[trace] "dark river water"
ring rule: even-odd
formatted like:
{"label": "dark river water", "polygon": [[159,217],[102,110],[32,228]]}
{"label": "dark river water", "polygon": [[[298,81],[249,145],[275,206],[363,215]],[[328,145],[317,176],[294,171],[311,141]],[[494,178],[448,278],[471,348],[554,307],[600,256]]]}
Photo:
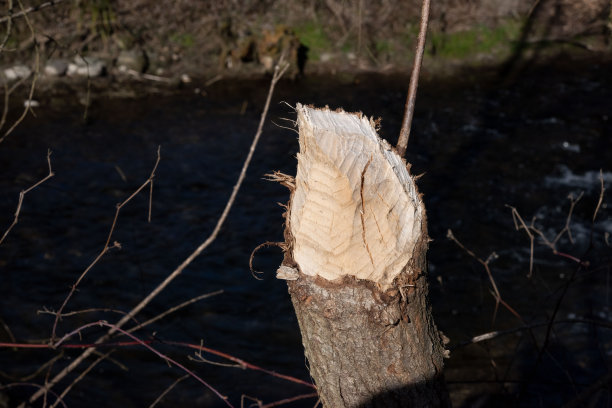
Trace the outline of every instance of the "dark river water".
{"label": "dark river water", "polygon": [[[414,174],[423,174],[418,183],[426,204],[431,242],[429,251],[431,299],[437,326],[450,338],[451,358],[446,361],[446,377],[455,406],[558,406],[575,399],[607,373],[612,362],[611,253],[605,234],[612,231],[609,193],[604,198],[592,229],[592,220],[600,190],[600,168],[608,190],[612,184],[612,64],[557,62],[502,80],[493,69],[469,69],[445,79],[422,78],[407,156]],[[39,96],[40,106],[0,147],[0,235],[11,224],[19,192],[47,174],[46,151],[51,148],[54,177],[25,196],[19,222],[0,246],[0,341],[39,342],[49,338],[54,317],[37,311],[59,308],[73,283],[103,248],[117,205],[148,178],[161,145],[161,159],[154,183],[151,223],[147,223],[148,189],[122,208],[112,240],[120,243],[123,249],[111,251],[89,271],[65,311],[109,308],[62,318],[57,330],[61,335],[94,320],[116,321],[168,275],[209,235],[230,194],[255,132],[267,90],[268,80],[219,81],[206,88],[196,81],[180,91],[114,99],[103,91],[94,93],[84,121],[83,93],[68,97]],[[248,266],[250,253],[259,243],[282,240],[282,207],[288,196],[286,188],[261,178],[272,169],[295,175],[297,135],[283,118],[296,119],[289,103],[327,105],[382,118],[381,136],[396,143],[408,80],[404,76],[364,75],[313,77],[279,83],[264,132],[240,194],[217,240],[136,318],[141,322],[193,297],[222,289],[224,294],[199,301],[135,333],[143,340],[155,339],[154,347],[188,366],[240,407],[242,394],[268,403],[313,391],[307,387],[253,371],[189,361],[192,350],[162,343],[167,340],[203,344],[260,366],[310,381],[299,332],[284,282],[273,278],[282,256],[278,249],[264,249],[255,256],[255,269],[266,272],[262,281],[252,278]],[[64,399],[69,407],[146,407],[184,373],[140,346],[121,347],[91,371]],[[59,351],[1,349],[0,354],[0,384],[14,384],[7,390],[13,406],[30,395],[49,370],[26,379]],[[524,232],[515,232],[509,205],[516,207],[527,223],[536,215],[535,225],[551,240],[564,225],[570,205],[567,196],[583,193],[569,225],[574,243],[563,236],[556,248],[586,263],[583,267],[536,241],[533,278],[529,279],[529,240]],[[158,406],[226,406],[223,402],[191,377],[179,383]],[[445,237],[448,229],[483,261],[493,252],[497,253],[489,265],[503,299],[522,316],[522,321],[501,306],[493,322],[495,303],[485,268]],[[537,351],[545,342],[546,325],[471,345],[461,345],[474,335],[549,321],[562,294],[555,324],[543,353]],[[65,350],[50,370],[52,377],[78,355],[77,350]],[[606,387],[591,394],[596,406],[610,406],[612,395]],[[93,342],[105,329],[91,327],[71,342]],[[59,393],[80,373],[74,372],[53,389]],[[311,398],[287,406],[312,407],[317,400]],[[208,360],[227,362],[208,354]]]}

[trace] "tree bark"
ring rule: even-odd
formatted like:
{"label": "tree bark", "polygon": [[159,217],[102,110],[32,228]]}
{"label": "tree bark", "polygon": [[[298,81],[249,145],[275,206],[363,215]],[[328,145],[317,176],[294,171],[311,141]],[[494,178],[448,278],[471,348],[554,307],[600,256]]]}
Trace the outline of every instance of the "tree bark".
{"label": "tree bark", "polygon": [[442,375],[444,348],[430,311],[426,273],[426,253],[428,240],[424,205],[404,161],[376,132],[377,123],[358,114],[307,107],[297,104],[300,149],[296,179],[286,176],[280,180],[292,190],[286,218],[285,241],[285,258],[276,276],[281,279],[286,279],[301,331],[306,356],[324,408],[365,407],[449,406],[449,401]]}

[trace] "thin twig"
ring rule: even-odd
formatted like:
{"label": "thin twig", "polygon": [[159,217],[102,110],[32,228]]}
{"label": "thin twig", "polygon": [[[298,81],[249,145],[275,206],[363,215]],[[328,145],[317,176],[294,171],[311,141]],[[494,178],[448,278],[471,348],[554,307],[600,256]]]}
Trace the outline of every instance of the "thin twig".
{"label": "thin twig", "polygon": [[121,210],[127,204],[144,189],[147,185],[151,184],[155,176],[156,171],[160,161],[160,147],[157,148],[157,158],[153,168],[148,179],[127,198],[121,203],[117,205],[115,215],[105,243],[101,251],[85,270],[82,273],[77,280],[71,287],[70,291],[64,300],[56,315],[52,330],[50,342],[55,341],[57,326],[63,311],[69,301],[80,283],[85,277],[87,274],[109,250],[116,248],[120,248],[120,243],[114,242],[111,246],[110,244],[117,222],[118,217]]}
{"label": "thin twig", "polygon": [[223,289],[200,295],[184,302],[171,308],[160,314],[138,325],[127,330],[130,334],[131,333],[153,323],[154,322],[159,320],[170,314],[175,312],[189,305],[201,300],[224,293]]}
{"label": "thin twig", "polygon": [[410,133],[411,124],[413,116],[419,77],[426,39],[427,27],[429,18],[430,0],[423,0],[422,6],[420,28],[414,61],[405,108],[403,120],[399,138],[396,149],[400,157],[404,157],[406,151]]}
{"label": "thin twig", "polygon": [[[518,332],[525,331],[549,325],[549,321],[516,327],[511,329],[493,331],[475,336],[470,339],[453,346],[449,348],[452,351],[465,346],[491,340]],[[603,320],[583,319],[566,319],[553,321],[554,325],[565,324],[587,324],[605,328],[612,329],[612,323]]]}
{"label": "thin twig", "polygon": [[[284,61],[280,61],[276,66],[264,108],[256,134],[251,145],[249,153],[243,165],[241,173],[223,212],[215,228],[209,237],[189,256],[161,283],[123,318],[118,322],[103,336],[98,339],[95,344],[103,343],[134,316],[144,308],[175,279],[182,273],[184,269],[208,247],[215,239],[233,203],[244,178],[249,164],[258,141],[263,129],[263,125],[265,121],[274,89],[276,84],[288,68],[289,64],[281,65]],[[86,350],[53,378],[45,387],[32,395],[28,403],[32,403],[42,396],[46,390],[51,388],[77,367],[96,349],[93,347]]]}
{"label": "thin twig", "polygon": [[315,393],[302,394],[297,396],[292,397],[281,400],[275,402],[262,405],[261,404],[261,408],[270,408],[279,406],[283,405],[300,400],[304,399],[313,398],[317,398],[319,394]]}
{"label": "thin twig", "polygon": [[[311,388],[317,388],[313,384],[292,376],[279,373],[275,371],[266,369],[224,352],[204,346],[202,341],[199,345],[185,342],[162,340],[159,339],[126,341],[84,344],[78,343],[67,343],[67,340],[82,332],[84,328],[99,325],[100,322],[94,322],[78,328],[67,334],[58,341],[54,348],[61,349],[88,349],[93,348],[96,350],[101,347],[123,347],[139,345],[150,345],[154,343],[160,343],[165,345],[182,347],[196,350],[195,354],[197,358],[189,358],[193,361],[200,361],[217,365],[221,365],[225,367],[239,368],[245,370],[259,371],[271,376],[305,386]],[[53,347],[47,343],[39,343],[35,344],[25,343],[0,343],[0,348],[37,349],[49,349]],[[232,364],[213,362],[203,357],[202,352],[208,353],[225,359],[234,362]],[[130,334],[128,329],[124,332]],[[124,367],[120,365],[120,368],[124,369]]]}
{"label": "thin twig", "polygon": [[491,293],[496,302],[494,314],[492,320],[492,325],[495,321],[498,307],[501,304],[516,317],[522,322],[524,323],[522,318],[519,313],[515,310],[506,302],[502,298],[489,266],[490,261],[497,258],[497,254],[494,252],[488,257],[486,261],[480,258],[472,251],[468,249],[454,236],[453,232],[449,229],[447,232],[447,238],[453,241],[469,255],[477,261],[484,267],[489,279],[492,289]]}
{"label": "thin twig", "polygon": [[10,37],[12,31],[13,21],[12,8],[13,10],[13,0],[8,0],[7,2],[7,6],[8,14],[6,22],[7,22],[7,26],[6,33],[1,43],[0,44],[0,52],[3,51]]}
{"label": "thin twig", "polygon": [[196,345],[184,342],[168,341],[164,341],[165,344],[182,346],[198,350],[201,354],[202,351],[224,358],[237,364],[240,368],[263,372],[269,375],[313,388],[317,388],[312,384],[291,376],[278,373],[247,362],[241,359],[226,353],[200,345]]}
{"label": "thin twig", "polygon": [[51,393],[54,397],[58,399],[64,408],[68,408],[64,401],[62,401],[56,393],[51,390],[45,390],[46,386],[42,386],[38,384],[34,383],[24,382],[20,382],[16,383],[12,383],[1,385],[0,386],[0,390],[17,387],[24,387],[22,386],[33,387],[38,388],[38,389],[46,394],[47,392]]}
{"label": "thin twig", "polygon": [[592,221],[594,223],[601,205],[602,204],[605,191],[603,174],[603,170],[601,168],[600,170],[600,175],[599,177],[601,185],[600,188],[600,193],[597,205],[593,214]]}
{"label": "thin twig", "polygon": [[33,373],[20,378],[16,378],[11,376],[6,373],[0,371],[0,376],[12,380],[12,381],[27,382],[35,378],[36,377],[47,368],[51,366],[58,360],[64,356],[63,350],[62,351],[36,369]]}
{"label": "thin twig", "polygon": [[[83,314],[99,312],[104,313],[114,313],[126,316],[127,312],[121,310],[109,308],[91,308],[73,311],[71,312],[65,312],[60,314],[57,312],[44,308],[40,310],[37,310],[36,314],[46,314],[56,316],[59,314],[60,318],[68,317]],[[134,319],[136,324],[140,323],[135,319]]]}
{"label": "thin twig", "polygon": [[[36,40],[36,33],[26,13],[23,14],[23,15],[33,38],[34,46],[34,70],[33,77],[27,101],[32,101],[40,69],[40,53],[39,46]],[[0,143],[2,143],[7,136],[23,121],[32,107],[33,104],[27,103],[22,113],[8,130],[0,138]],[[19,0],[18,1],[20,8],[24,11],[23,3]]]}
{"label": "thin twig", "polygon": [[189,375],[184,375],[176,380],[159,395],[156,399],[149,407],[149,408],[153,408],[178,384],[189,377]]}
{"label": "thin twig", "polygon": [[17,206],[12,224],[9,226],[0,239],[0,245],[4,241],[6,237],[12,229],[18,222],[24,198],[26,194],[37,187],[45,182],[49,179],[55,175],[52,169],[50,158],[51,154],[51,150],[48,150],[47,155],[48,170],[49,170],[48,174],[43,178],[28,188],[20,192]]}
{"label": "thin twig", "polygon": [[60,395],[54,404],[52,404],[50,408],[54,408],[57,406],[58,402],[63,400],[63,399],[73,387],[85,377],[97,364],[105,359],[115,351],[111,350],[106,353],[101,355],[84,370],[80,375],[71,382],[71,384],[66,387]]}
{"label": "thin twig", "polygon": [[[517,231],[521,229],[525,231],[528,236],[530,240],[530,255],[529,272],[527,276],[530,280],[533,276],[534,251],[534,244],[535,238],[516,209],[517,208],[507,205],[506,206],[511,209],[512,216],[515,228]],[[522,225],[518,226],[517,220]]]}
{"label": "thin twig", "polygon": [[534,234],[540,237],[544,245],[548,246],[552,250],[553,254],[559,256],[567,258],[577,263],[582,264],[582,260],[572,255],[562,252],[557,249],[557,245],[563,235],[567,234],[569,240],[573,245],[573,239],[570,228],[571,220],[575,206],[583,196],[583,192],[582,191],[576,199],[571,194],[567,197],[570,201],[570,208],[567,215],[565,225],[556,235],[554,239],[550,240],[548,239],[541,229],[537,228],[535,225],[536,218],[534,217],[529,225],[526,224],[516,208],[508,205],[505,205],[511,209],[515,228],[517,231],[523,229],[529,237],[530,241],[530,271],[527,277],[531,277],[532,273],[534,252]]}
{"label": "thin twig", "polygon": [[64,336],[57,342],[57,346],[61,345],[63,342],[90,327],[99,326],[103,326],[112,329],[116,332],[119,332],[129,337],[155,354],[167,362],[178,367],[201,383],[221,399],[228,407],[233,407],[231,403],[218,391],[195,373],[180,363],[166,355],[160,352],[146,342],[131,334],[117,326],[104,321],[97,321],[82,326]]}
{"label": "thin twig", "polygon": [[0,18],[0,24],[20,17],[26,17],[30,13],[35,12],[40,10],[63,2],[65,0],[51,0],[36,6],[33,6],[26,9],[23,9],[19,12],[12,14],[11,15],[9,11],[9,15]]}

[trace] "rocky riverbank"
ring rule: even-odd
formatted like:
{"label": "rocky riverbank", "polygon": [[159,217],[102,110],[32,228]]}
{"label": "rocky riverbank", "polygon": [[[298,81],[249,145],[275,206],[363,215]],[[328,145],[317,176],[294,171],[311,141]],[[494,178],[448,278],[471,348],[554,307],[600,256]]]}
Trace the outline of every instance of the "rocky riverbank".
{"label": "rocky riverbank", "polygon": [[[250,2],[187,1],[164,3],[142,0],[119,2],[111,0],[43,3],[24,0],[22,10],[4,10],[5,17],[0,19],[7,26],[0,55],[0,78],[11,83],[36,76],[40,86],[103,77],[118,81],[141,81],[174,87],[197,77],[207,81],[222,77],[242,77],[269,73],[277,59],[283,54],[292,64],[291,77],[307,74],[363,71],[408,72],[411,64],[420,11],[420,0],[397,3],[385,0],[364,1],[282,2],[274,0]],[[609,0],[538,0],[490,0],[462,1],[445,0],[433,3],[424,70],[434,74],[454,72],[458,67],[508,63],[512,65],[521,60],[539,60],[562,54],[580,57],[607,57],[610,53],[611,5]]]}

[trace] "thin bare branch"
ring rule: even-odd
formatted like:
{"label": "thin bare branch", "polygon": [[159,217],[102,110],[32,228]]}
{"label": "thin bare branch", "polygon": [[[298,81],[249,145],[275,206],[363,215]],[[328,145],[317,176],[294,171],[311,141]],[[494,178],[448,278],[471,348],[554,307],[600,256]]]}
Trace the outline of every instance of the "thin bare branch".
{"label": "thin bare branch", "polygon": [[[144,308],[175,279],[179,276],[188,265],[196,258],[214,241],[232,206],[241,185],[245,177],[247,169],[263,129],[263,125],[265,121],[275,86],[289,66],[281,60],[276,66],[258,128],[243,166],[241,173],[223,212],[220,217],[215,228],[209,237],[200,245],[171,273],[151,292],[123,318],[113,326],[107,333],[96,340],[95,344],[99,344],[103,343]],[[54,386],[66,376],[75,369],[90,355],[94,352],[95,346],[85,350],[66,367],[51,379],[44,387],[33,394],[29,399],[29,403],[33,403],[41,397],[46,391]]]}
{"label": "thin bare branch", "polygon": [[97,321],[82,326],[62,337],[56,344],[56,346],[60,346],[65,341],[86,329],[90,327],[99,326],[107,327],[111,329],[115,332],[119,332],[135,341],[155,354],[170,364],[178,367],[186,373],[200,382],[224,402],[228,407],[234,407],[229,402],[226,397],[221,394],[217,390],[196,374],[180,363],[166,355],[160,352],[146,342],[143,341],[139,338],[115,325],[109,323],[105,321]]}
{"label": "thin bare branch", "polygon": [[49,179],[54,176],[54,172],[52,170],[51,162],[50,160],[51,152],[52,151],[48,150],[47,155],[47,160],[49,172],[46,176],[28,188],[20,192],[17,206],[12,224],[9,226],[0,239],[0,245],[4,241],[7,236],[12,229],[18,222],[23,202],[25,195],[45,182]]}
{"label": "thin bare branch", "polygon": [[149,407],[149,408],[153,408],[178,384],[189,377],[189,375],[184,375],[176,380],[159,395],[156,399]]}
{"label": "thin bare branch", "polygon": [[[36,40],[36,33],[26,13],[23,14],[27,25],[31,33],[34,44],[34,68],[33,77],[28,97],[28,101],[32,100],[40,70],[40,53],[39,46]],[[2,143],[8,135],[12,133],[15,128],[23,121],[32,107],[32,104],[26,103],[22,114],[17,119],[0,138],[0,143]],[[21,0],[17,0],[22,12],[25,10]],[[5,100],[8,104],[8,99],[6,96]]]}
{"label": "thin bare branch", "polygon": [[[18,382],[16,383],[12,383],[0,385],[0,390],[18,387],[33,387],[38,388],[39,391],[44,392],[45,396],[48,393],[52,394],[57,400],[60,397],[56,393],[51,390],[45,390],[46,386],[43,386],[39,384],[27,382]],[[61,405],[65,408],[68,408],[64,401],[60,400]]]}
{"label": "thin bare branch", "polygon": [[469,255],[481,264],[484,268],[488,276],[492,289],[491,293],[496,302],[495,311],[493,315],[492,325],[495,321],[498,305],[501,304],[523,323],[523,320],[519,313],[506,302],[502,298],[489,266],[490,261],[497,258],[497,254],[493,253],[488,257],[486,261],[477,256],[474,252],[465,247],[454,235],[450,228],[447,232],[447,238],[453,241]]}
{"label": "thin bare branch", "polygon": [[567,215],[565,225],[556,235],[551,241],[546,236],[543,231],[535,226],[535,222],[536,218],[534,217],[529,225],[526,224],[516,208],[508,205],[505,205],[511,209],[515,228],[517,231],[523,229],[529,237],[530,241],[530,272],[527,277],[532,276],[534,249],[534,241],[535,235],[541,238],[543,244],[551,249],[553,254],[570,259],[575,262],[581,264],[582,260],[572,255],[562,252],[557,249],[557,244],[566,233],[571,243],[573,243],[573,238],[571,234],[571,220],[575,206],[583,196],[583,192],[575,199],[571,194],[567,197],[570,201],[570,208]]}
{"label": "thin bare branch", "polygon": [[58,402],[63,400],[63,399],[75,385],[83,379],[97,364],[105,359],[115,351],[111,350],[106,353],[99,356],[99,357],[80,373],[80,375],[73,380],[70,385],[67,386],[60,395],[54,404],[52,404],[50,408],[54,408],[57,406]]}
{"label": "thin bare branch", "polygon": [[0,24],[8,21],[12,21],[14,19],[22,17],[27,17],[27,14],[38,11],[40,10],[63,2],[65,0],[51,0],[46,2],[39,5],[33,6],[26,9],[22,7],[22,11],[12,14],[9,11],[9,15],[0,17]]}
{"label": "thin bare branch", "polygon": [[[53,343],[55,339],[57,327],[61,316],[64,309],[76,290],[78,286],[88,273],[109,250],[116,248],[120,248],[120,243],[114,242],[111,246],[110,244],[117,222],[120,211],[126,205],[148,185],[152,183],[158,166],[160,161],[160,147],[157,148],[157,158],[152,170],[148,179],[127,198],[124,201],[117,205],[115,215],[106,241],[101,251],[85,270],[82,273],[77,280],[71,287],[70,291],[64,300],[56,315],[52,330],[50,342]],[[149,219],[150,217],[150,210],[149,212]]]}
{"label": "thin bare branch", "polygon": [[414,109],[419,77],[425,45],[430,6],[430,0],[423,0],[422,6],[420,28],[416,50],[413,68],[410,81],[402,125],[396,149],[400,157],[404,157],[406,151],[409,138]]}
{"label": "thin bare branch", "polygon": [[597,205],[593,214],[592,221],[594,223],[597,216],[599,210],[602,204],[605,191],[604,182],[603,171],[604,170],[600,169],[600,175],[599,177],[601,185],[600,188],[600,193]]}
{"label": "thin bare branch", "polygon": [[[549,325],[550,321],[546,321],[517,327],[505,330],[500,330],[484,333],[473,337],[456,345],[451,347],[451,351],[455,350],[458,348],[494,339],[518,332],[525,331]],[[553,322],[554,325],[565,324],[585,324],[592,325],[609,329],[612,329],[612,323],[603,320],[583,319],[565,319],[561,320],[557,320]]]}
{"label": "thin bare branch", "polygon": [[[9,15],[6,17],[8,17],[6,21],[7,22],[7,26],[5,35],[3,39],[0,43],[0,52],[4,51],[4,49],[10,37],[12,31],[13,23],[13,18],[14,18],[12,14],[13,4],[13,0],[8,0],[7,3],[7,10]],[[1,24],[3,22],[1,21],[0,21]]]}
{"label": "thin bare branch", "polygon": [[12,380],[10,381],[26,382],[30,381],[42,373],[46,369],[54,364],[58,360],[64,357],[64,352],[62,351],[36,369],[33,373],[19,378],[12,377],[6,373],[0,371],[0,376]]}
{"label": "thin bare branch", "polygon": [[[530,280],[532,278],[533,274],[534,250],[534,244],[535,238],[516,209],[517,208],[507,205],[506,206],[511,209],[514,224],[517,231],[521,229],[525,231],[528,236],[530,240],[530,255],[529,272],[527,276]],[[520,222],[520,226],[518,225],[517,220]]]}
{"label": "thin bare branch", "polygon": [[319,394],[315,393],[302,394],[297,396],[292,397],[281,400],[271,403],[265,404],[260,407],[264,408],[270,408],[279,406],[291,403],[299,400],[313,398],[317,398]]}
{"label": "thin bare branch", "polygon": [[198,296],[188,300],[167,310],[160,314],[126,331],[130,333],[140,329],[153,323],[163,318],[168,315],[177,311],[187,306],[204,299],[224,293],[223,289],[204,294]]}

